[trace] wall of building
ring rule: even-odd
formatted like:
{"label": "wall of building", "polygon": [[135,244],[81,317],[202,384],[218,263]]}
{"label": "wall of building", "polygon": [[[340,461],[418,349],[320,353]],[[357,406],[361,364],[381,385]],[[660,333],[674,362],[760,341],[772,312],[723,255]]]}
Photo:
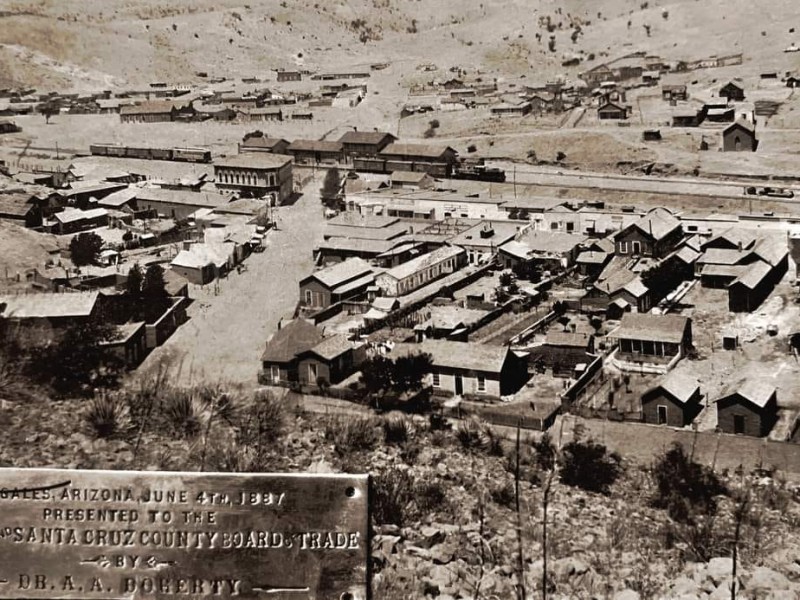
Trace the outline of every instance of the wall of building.
{"label": "wall of building", "polygon": [[722,400],[717,403],[718,427],[725,433],[735,433],[735,417],[740,416],[744,418],[744,435],[759,437],[766,436],[774,423],[775,409],[771,407],[766,408],[762,411],[758,411],[744,403],[733,400]]}
{"label": "wall of building", "polygon": [[495,374],[491,375],[487,374],[484,377],[485,387],[484,391],[479,391],[478,386],[478,376],[473,372],[456,372],[434,367],[433,372],[438,373],[439,379],[439,385],[434,385],[434,377],[433,373],[426,376],[426,384],[433,386],[434,394],[437,392],[444,392],[448,395],[456,395],[456,379],[460,376],[462,381],[463,395],[483,396],[492,399],[500,398],[501,394],[501,387],[499,375]]}
{"label": "wall of building", "polygon": [[665,406],[667,411],[667,419],[665,425],[672,427],[682,427],[687,423],[688,415],[685,414],[683,405],[675,402],[673,399],[662,392],[659,393],[642,400],[642,415],[645,422],[651,424],[659,425],[658,406]]}
{"label": "wall of building", "polygon": [[317,281],[313,279],[300,285],[300,301],[304,303],[311,308],[325,308],[331,305],[331,295],[330,290]]}

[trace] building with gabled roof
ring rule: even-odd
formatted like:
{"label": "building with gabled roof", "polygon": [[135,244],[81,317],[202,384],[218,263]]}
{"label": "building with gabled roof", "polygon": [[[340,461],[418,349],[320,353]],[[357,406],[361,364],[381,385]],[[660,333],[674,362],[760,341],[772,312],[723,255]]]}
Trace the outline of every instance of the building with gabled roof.
{"label": "building with gabled roof", "polygon": [[616,254],[633,257],[640,256],[648,256],[658,258],[662,258],[675,249],[682,238],[683,232],[680,220],[667,209],[661,207],[652,209],[640,219],[630,224],[615,235]]}
{"label": "building with gabled roof", "polygon": [[589,313],[604,312],[610,318],[620,318],[624,312],[633,311],[644,313],[650,309],[652,302],[650,291],[639,275],[635,273],[625,266],[623,257],[613,257],[607,264],[591,288],[581,300],[581,310]]}
{"label": "building with gabled roof", "polygon": [[338,141],[328,141],[295,139],[286,149],[286,153],[294,157],[296,163],[303,164],[335,163],[344,161],[344,145]]}
{"label": "building with gabled roof", "polygon": [[765,437],[769,434],[777,419],[778,406],[777,401],[777,391],[774,385],[762,379],[749,378],[743,381],[729,386],[725,394],[715,401],[717,412],[717,428],[725,433],[748,435],[756,437]]}
{"label": "building with gabled roof", "polygon": [[355,130],[347,132],[343,135],[338,140],[342,145],[345,156],[351,158],[358,155],[367,156],[376,156],[385,148],[397,140],[397,137],[387,132],[377,131],[361,131]]}
{"label": "building with gabled roof", "polygon": [[660,380],[658,384],[646,391],[641,397],[642,413],[642,419],[645,423],[675,427],[683,427],[689,425],[695,419],[702,409],[702,396],[698,380],[684,370],[673,370]]}
{"label": "building with gabled roof", "polygon": [[5,295],[0,296],[0,319],[28,325],[44,325],[54,328],[62,327],[75,323],[84,322],[96,315],[102,303],[101,294],[95,290],[90,292],[54,293],[40,293]]}
{"label": "building with gabled roof", "polygon": [[351,375],[366,359],[366,345],[362,342],[353,342],[344,334],[339,334],[324,338],[311,348],[298,354],[298,380],[301,385],[310,386],[318,386],[328,384],[337,384]]}
{"label": "building with gabled roof", "polygon": [[280,327],[267,342],[261,358],[262,364],[262,371],[259,379],[262,383],[273,384],[282,384],[299,380],[297,369],[298,356],[316,345],[323,340],[323,333],[321,329],[309,321],[300,318],[291,321],[287,324]]}
{"label": "building with gabled roof", "polygon": [[300,281],[300,300],[306,308],[313,310],[321,310],[343,300],[355,297],[365,292],[367,287],[375,283],[376,269],[361,258],[349,258],[344,261],[317,271]]}
{"label": "building with gabled roof", "polygon": [[251,135],[238,144],[238,150],[240,153],[251,152],[265,152],[277,154],[287,154],[287,150],[291,142],[282,138],[273,138],[262,135],[260,136]]}
{"label": "building with gabled roof", "polygon": [[0,196],[0,220],[10,221],[26,227],[37,227],[42,225],[42,212],[39,206],[35,202],[30,202],[31,198],[31,194],[9,193],[2,193]]}
{"label": "building with gabled roof", "polygon": [[755,124],[746,119],[739,119],[724,129],[722,133],[722,151],[756,151],[758,146]]}
{"label": "building with gabled roof", "polygon": [[133,105],[121,106],[119,111],[121,123],[138,123],[167,122],[175,120],[178,110],[175,104],[171,101],[157,100],[152,101],[146,101]]}
{"label": "building with gabled roof", "polygon": [[730,81],[721,88],[718,95],[725,98],[728,102],[735,101],[744,101],[745,97],[744,89],[739,85],[731,81]]}
{"label": "building with gabled roof", "polygon": [[418,344],[396,344],[391,353],[391,358],[425,353],[430,355],[432,360],[432,372],[424,380],[432,386],[435,395],[472,397],[487,400],[499,400],[501,397],[515,393],[528,380],[527,367],[524,360],[518,356],[507,346],[497,346],[445,340],[432,340],[428,339]]}

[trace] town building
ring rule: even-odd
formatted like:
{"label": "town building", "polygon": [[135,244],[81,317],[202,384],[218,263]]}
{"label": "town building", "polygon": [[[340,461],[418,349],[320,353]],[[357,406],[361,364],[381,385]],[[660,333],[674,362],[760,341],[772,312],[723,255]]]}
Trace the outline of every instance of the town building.
{"label": "town building", "polygon": [[360,131],[356,130],[346,132],[339,140],[343,147],[343,152],[348,159],[352,159],[353,156],[376,156],[385,148],[390,144],[396,141],[397,137],[387,132],[375,131]]}
{"label": "town building", "polygon": [[435,181],[430,175],[424,172],[400,171],[394,171],[391,175],[391,187],[397,189],[415,190],[424,189],[430,189],[434,187]]}
{"label": "town building", "polygon": [[581,247],[587,240],[585,236],[578,234],[565,233],[556,231],[545,231],[530,229],[519,235],[516,240],[503,245],[500,249],[500,262],[506,269],[515,269],[521,264],[537,264],[548,270],[555,271],[566,269],[574,264]]}
{"label": "town building", "polygon": [[291,197],[294,191],[293,186],[292,156],[259,152],[249,152],[224,158],[216,159],[214,163],[215,184],[219,189],[237,190],[242,196],[262,198],[270,195],[272,204],[279,205]]}
{"label": "town building", "polygon": [[462,268],[467,263],[467,255],[464,249],[456,246],[445,246],[420,256],[377,275],[375,282],[385,295],[395,297],[406,295],[444,276],[455,272]]}
{"label": "town building", "polygon": [[714,401],[717,409],[717,428],[725,433],[739,434],[757,437],[766,437],[769,433],[777,420],[778,407],[777,402],[777,392],[774,386],[762,380],[750,378],[741,383],[730,386],[726,394]]}
{"label": "town building", "polygon": [[648,257],[661,258],[673,251],[682,238],[683,234],[681,223],[668,209],[658,207],[649,211],[645,216],[624,228],[615,236],[616,254],[629,257],[644,256]]}
{"label": "town building", "polygon": [[594,359],[593,355],[595,351],[594,336],[587,333],[552,330],[547,332],[543,343],[533,348],[529,359],[531,363],[539,364],[551,370],[554,376],[561,377],[572,377],[578,364],[588,364]]}
{"label": "town building", "polygon": [[469,264],[482,264],[492,259],[504,245],[523,233],[522,232],[530,227],[530,223],[524,223],[501,220],[483,220],[450,239],[450,243],[464,248],[467,252]]}
{"label": "town building", "polygon": [[259,377],[260,383],[270,385],[284,385],[294,382],[299,382],[298,365],[298,356],[304,352],[311,349],[324,339],[322,330],[314,324],[304,319],[295,319],[284,325],[280,325],[278,331],[274,333],[268,341],[261,359],[262,363],[262,370]]}
{"label": "town building", "polygon": [[0,296],[0,319],[7,320],[13,323],[50,329],[59,329],[74,324],[84,323],[97,316],[105,303],[105,298],[97,291],[86,292],[17,294]]}
{"label": "town building", "polygon": [[379,157],[385,161],[385,170],[389,172],[400,170],[423,171],[433,175],[449,177],[452,173],[458,159],[458,153],[452,148],[448,146],[439,146],[431,144],[409,144],[393,142],[380,151]]}
{"label": "town building", "polygon": [[0,196],[0,220],[13,222],[19,225],[30,228],[41,226],[43,222],[42,215],[42,211],[36,203],[30,202],[31,198],[30,194],[10,193],[2,193]]}
{"label": "town building", "polygon": [[52,218],[51,232],[62,235],[72,233],[107,225],[109,221],[109,214],[107,210],[102,208],[98,208],[87,210],[82,210],[70,207],[67,207],[62,211],[55,213]]}
{"label": "town building", "polygon": [[286,149],[286,153],[292,156],[297,164],[305,164],[338,163],[344,161],[344,148],[343,143],[336,141],[301,140],[297,139],[292,142]]}
{"label": "town building", "polygon": [[330,384],[337,384],[352,374],[366,359],[366,345],[361,342],[351,342],[345,334],[338,334],[323,339],[311,348],[298,355],[298,379],[300,384],[306,386],[322,386]]}
{"label": "town building", "polygon": [[620,257],[613,257],[591,288],[581,300],[581,310],[590,313],[605,313],[608,318],[619,319],[628,311],[643,313],[651,309],[652,301],[650,291],[639,275],[635,273],[620,263],[625,260]]}
{"label": "town building", "polygon": [[178,109],[174,103],[170,101],[157,101],[146,101],[133,105],[121,106],[119,111],[121,123],[139,123],[168,122],[176,120]]}
{"label": "town building", "polygon": [[197,211],[203,209],[212,209],[228,203],[232,200],[233,196],[229,194],[222,194],[214,192],[196,192],[181,190],[173,190],[153,187],[151,188],[143,188],[136,190],[134,203],[137,211],[150,211],[161,217],[182,220],[188,219]]}
{"label": "town building", "polygon": [[603,103],[598,107],[597,112],[598,119],[603,120],[626,120],[630,113],[630,107],[609,100]]}
{"label": "town building", "polygon": [[735,101],[745,101],[745,96],[744,89],[740,86],[733,82],[728,82],[719,90],[719,96],[726,98],[728,102]]}
{"label": "town building", "polygon": [[267,152],[275,154],[288,154],[287,150],[290,146],[290,142],[281,138],[272,138],[263,136],[252,136],[246,137],[243,141],[238,144],[238,149],[239,153],[248,152]]}
{"label": "town building", "polygon": [[223,243],[192,243],[178,253],[176,257],[171,261],[171,269],[191,283],[198,285],[206,285],[227,271],[231,265],[231,250]]}
{"label": "town building", "polygon": [[528,378],[525,361],[519,357],[507,346],[499,346],[444,340],[426,340],[418,344],[396,344],[391,353],[391,358],[425,353],[430,355],[432,360],[432,371],[424,380],[432,387],[434,395],[454,396],[477,399],[487,401],[492,400],[496,401],[519,390]]}
{"label": "town building", "polygon": [[361,214],[375,214],[436,221],[441,221],[452,218],[469,219],[503,219],[507,213],[500,207],[507,201],[501,198],[493,197],[490,193],[484,192],[467,195],[448,190],[423,189],[419,190],[393,189],[389,188],[362,192],[347,195],[345,202],[347,211],[357,212]]}
{"label": "town building", "polygon": [[626,313],[616,329],[609,333],[609,337],[617,340],[619,347],[616,358],[629,363],[649,363],[659,365],[666,365],[668,369],[689,352],[692,346],[692,334],[691,319],[680,315],[670,314],[660,315],[645,313]]}
{"label": "town building", "polygon": [[702,395],[697,380],[684,371],[674,370],[668,373],[657,385],[644,392],[641,398],[642,412],[642,419],[644,423],[676,427],[683,427],[692,423],[702,409]]}
{"label": "town building", "polygon": [[532,111],[532,104],[526,100],[525,102],[513,103],[504,102],[491,107],[490,111],[492,116],[505,117],[524,117]]}
{"label": "town building", "polygon": [[277,82],[302,81],[302,75],[300,71],[292,70],[279,70],[276,75]]}
{"label": "town building", "polygon": [[756,151],[758,146],[758,141],[756,136],[755,125],[746,119],[740,119],[735,122],[723,130],[722,135],[722,147],[723,151]]}
{"label": "town building", "polygon": [[375,282],[375,269],[367,262],[359,258],[351,258],[344,261],[314,272],[299,282],[300,294],[300,301],[305,308],[312,310],[321,310],[341,301],[361,295]]}

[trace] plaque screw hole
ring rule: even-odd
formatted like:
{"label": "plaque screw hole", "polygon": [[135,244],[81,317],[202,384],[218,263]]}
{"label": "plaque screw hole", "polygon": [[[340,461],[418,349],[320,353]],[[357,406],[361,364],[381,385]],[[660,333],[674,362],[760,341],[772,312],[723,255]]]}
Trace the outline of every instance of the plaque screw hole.
{"label": "plaque screw hole", "polygon": [[[340,600],[354,600],[354,597],[352,593],[348,592],[341,593]],[[348,490],[352,489],[354,488],[348,488]]]}
{"label": "plaque screw hole", "polygon": [[[356,491],[354,487],[351,486],[346,488],[345,494],[348,498],[352,498],[356,495]],[[341,595],[341,600],[352,600],[352,596],[348,593]]]}

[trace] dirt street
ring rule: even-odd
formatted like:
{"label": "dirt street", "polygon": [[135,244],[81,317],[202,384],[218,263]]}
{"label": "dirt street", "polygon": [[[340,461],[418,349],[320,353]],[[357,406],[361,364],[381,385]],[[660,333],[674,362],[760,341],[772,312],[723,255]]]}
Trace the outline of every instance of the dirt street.
{"label": "dirt street", "polygon": [[139,370],[144,371],[162,357],[171,357],[175,382],[182,384],[225,381],[256,386],[260,358],[266,340],[276,330],[279,319],[291,316],[298,299],[298,281],[313,271],[312,249],[321,238],[324,221],[318,193],[325,173],[321,173],[306,185],[304,195],[292,206],[278,207],[275,212],[279,230],[269,231],[267,250],[260,254],[253,254],[245,260],[247,270],[240,274],[234,271],[225,279],[220,279],[217,292],[213,282],[203,287],[193,286],[189,293],[195,301],[188,311],[190,318],[166,343],[151,354]]}

